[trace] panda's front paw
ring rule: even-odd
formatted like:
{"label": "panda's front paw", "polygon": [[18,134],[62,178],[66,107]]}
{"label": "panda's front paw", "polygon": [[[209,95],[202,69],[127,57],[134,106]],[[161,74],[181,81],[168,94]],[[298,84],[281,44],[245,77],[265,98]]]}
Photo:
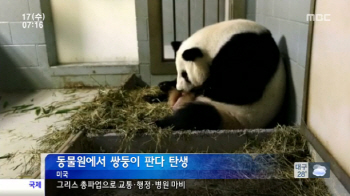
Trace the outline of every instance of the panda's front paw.
{"label": "panda's front paw", "polygon": [[160,102],[159,98],[158,100],[156,96],[146,95],[143,97],[143,100],[149,103],[155,103]]}
{"label": "panda's front paw", "polygon": [[158,120],[154,122],[157,127],[164,128],[164,124],[162,120]]}
{"label": "panda's front paw", "polygon": [[161,93],[157,95],[146,95],[142,97],[144,101],[148,102],[149,103],[158,103],[167,101],[168,97],[168,95],[163,93]]}
{"label": "panda's front paw", "polygon": [[166,92],[166,93],[170,91],[171,89],[176,88],[176,80],[174,81],[167,81],[159,83],[158,86],[159,87],[161,91]]}
{"label": "panda's front paw", "polygon": [[164,128],[172,126],[168,123],[168,121],[164,119],[161,120],[159,120],[155,121],[155,125],[160,128]]}

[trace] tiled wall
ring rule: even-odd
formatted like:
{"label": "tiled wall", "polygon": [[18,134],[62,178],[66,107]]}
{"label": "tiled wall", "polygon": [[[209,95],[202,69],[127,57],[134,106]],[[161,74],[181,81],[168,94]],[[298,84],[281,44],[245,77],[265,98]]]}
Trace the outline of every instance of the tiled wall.
{"label": "tiled wall", "polygon": [[[86,74],[88,69],[82,67],[75,69],[69,69],[66,71],[59,66],[53,68],[49,66],[50,57],[55,56],[55,53],[48,53],[47,50],[50,46],[47,41],[48,34],[45,36],[43,28],[22,28],[23,14],[30,13],[42,13],[42,8],[50,7],[49,0],[0,0],[0,90],[14,90],[33,89],[56,88],[62,88],[68,84],[78,83],[90,86],[106,85],[117,86],[123,83],[128,73],[139,73],[139,69],[138,65],[134,65],[116,66],[112,73],[108,67],[99,66],[95,69],[90,66],[90,73]],[[66,73],[58,76],[54,74],[60,70]],[[50,13],[45,13],[46,17],[45,21],[50,21],[49,18]],[[47,25],[53,26],[52,22]],[[50,35],[54,32],[49,30]]]}
{"label": "tiled wall", "polygon": [[275,40],[279,47],[284,59],[288,74],[288,86],[287,101],[288,121],[291,122],[300,123],[302,105],[303,93],[304,77],[306,57],[308,30],[308,23],[306,20],[306,14],[309,13],[310,7],[310,0],[249,0],[247,4],[247,19],[254,20],[268,28],[272,33]]}
{"label": "tiled wall", "polygon": [[0,65],[0,89],[15,89],[23,87],[31,87],[35,86],[35,83],[40,83],[45,84],[41,68],[48,67],[48,63],[45,43],[44,30],[40,28],[23,28],[22,26],[23,16],[22,15],[26,13],[41,13],[40,6],[40,0],[0,0],[0,56],[1,60]]}
{"label": "tiled wall", "polygon": [[137,0],[135,1],[136,5],[136,13],[137,27],[138,43],[139,51],[140,71],[140,75],[143,81],[144,81],[148,84],[152,85],[156,85],[162,81],[171,80],[175,79],[177,77],[174,75],[152,75],[150,71],[150,52],[149,47],[150,49],[148,30],[148,10],[147,1],[145,0]]}
{"label": "tiled wall", "polygon": [[[23,18],[22,14],[27,13],[41,12],[40,9],[40,0],[0,0],[0,43],[1,47],[9,56],[17,62],[16,65],[23,67],[28,67],[45,66],[44,62],[40,59],[38,57],[48,56],[45,54],[46,50],[42,50],[46,47],[45,42],[44,30],[41,28],[23,28],[22,25]],[[20,54],[23,58],[17,58]]]}

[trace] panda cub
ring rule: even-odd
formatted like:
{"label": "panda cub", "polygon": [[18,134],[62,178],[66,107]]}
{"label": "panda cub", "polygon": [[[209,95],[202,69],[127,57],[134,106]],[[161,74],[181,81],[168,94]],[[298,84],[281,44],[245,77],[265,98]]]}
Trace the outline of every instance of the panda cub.
{"label": "panda cub", "polygon": [[278,48],[269,30],[253,21],[239,19],[214,24],[203,28],[195,33],[183,42],[173,42],[172,45],[176,53],[177,80],[163,83],[168,88],[170,96],[168,101],[174,110],[174,114],[156,122],[156,126],[163,127],[173,126],[174,130],[232,129],[255,128],[264,128],[275,118],[281,107],[284,99],[286,78],[284,66],[281,60]]}
{"label": "panda cub", "polygon": [[[195,100],[195,96],[193,93],[189,92],[180,91],[176,89],[176,79],[175,81],[163,82],[162,82],[158,85],[162,92],[166,94],[167,98],[166,100],[173,111],[175,111],[185,106],[186,104],[191,102]],[[160,101],[165,101],[165,99],[161,100],[160,100],[158,96],[156,99]]]}
{"label": "panda cub", "polygon": [[189,92],[178,91],[176,88],[176,80],[172,81],[168,81],[159,83],[158,87],[159,87],[161,91],[162,92],[156,95],[147,95],[142,98],[147,102],[152,103],[164,102],[167,101],[169,106],[171,107],[173,111],[175,111],[181,108],[187,104],[188,103],[195,100],[195,96],[193,93]]}

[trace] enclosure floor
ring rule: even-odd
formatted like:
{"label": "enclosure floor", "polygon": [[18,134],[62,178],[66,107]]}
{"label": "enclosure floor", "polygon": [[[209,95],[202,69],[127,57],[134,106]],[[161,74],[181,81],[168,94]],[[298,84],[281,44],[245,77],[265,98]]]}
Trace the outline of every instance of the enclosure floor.
{"label": "enclosure floor", "polygon": [[[37,116],[35,110],[28,111],[24,113],[11,113],[13,112],[1,113],[4,111],[10,109],[14,106],[18,106],[26,104],[33,104],[33,106],[45,107],[53,103],[66,101],[70,102],[59,109],[71,108],[82,104],[82,102],[89,102],[97,95],[98,89],[83,89],[70,92],[65,89],[56,89],[54,90],[44,90],[27,92],[7,93],[0,92],[0,157],[10,153],[14,155],[10,158],[0,158],[0,178],[17,178],[24,173],[28,169],[26,165],[30,159],[32,150],[37,148],[37,139],[46,134],[51,126],[59,128],[65,126],[68,122],[69,117],[73,112],[62,114],[56,114],[49,117],[41,118],[36,120]],[[8,103],[7,107],[3,108],[6,101]]]}

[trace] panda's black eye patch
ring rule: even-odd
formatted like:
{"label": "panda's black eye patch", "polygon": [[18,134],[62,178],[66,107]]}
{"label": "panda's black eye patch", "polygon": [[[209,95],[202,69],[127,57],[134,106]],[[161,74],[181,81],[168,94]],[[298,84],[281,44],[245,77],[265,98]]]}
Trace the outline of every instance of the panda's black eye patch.
{"label": "panda's black eye patch", "polygon": [[191,83],[189,80],[188,75],[186,71],[182,71],[181,74],[181,75],[185,80],[187,83]]}

